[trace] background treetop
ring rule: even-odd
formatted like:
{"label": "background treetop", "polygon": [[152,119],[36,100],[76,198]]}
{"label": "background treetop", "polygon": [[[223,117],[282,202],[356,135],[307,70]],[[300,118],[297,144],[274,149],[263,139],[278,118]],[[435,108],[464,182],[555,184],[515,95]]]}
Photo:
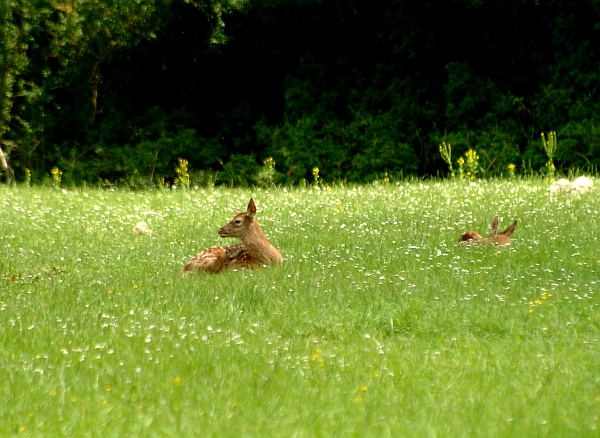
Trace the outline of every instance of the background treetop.
{"label": "background treetop", "polygon": [[600,160],[600,76],[600,1],[584,0],[579,2],[519,0],[484,2],[466,0],[341,2],[333,0],[206,1],[167,0],[90,2],[84,1],[3,0],[0,16],[0,143],[17,179],[24,180],[27,168],[37,180],[47,178],[52,167],[62,168],[64,184],[103,180],[152,183],[175,178],[178,157],[188,159],[192,180],[234,184],[259,184],[262,162],[270,156],[275,164],[272,182],[297,183],[312,179],[312,168],[318,168],[321,180],[369,181],[386,176],[447,174],[448,166],[438,152],[442,142],[452,145],[452,164],[469,150],[478,151],[480,176],[505,175],[510,164],[519,173],[544,170],[547,162],[540,133],[554,131],[559,142],[553,162],[560,174],[576,168],[593,171]]}

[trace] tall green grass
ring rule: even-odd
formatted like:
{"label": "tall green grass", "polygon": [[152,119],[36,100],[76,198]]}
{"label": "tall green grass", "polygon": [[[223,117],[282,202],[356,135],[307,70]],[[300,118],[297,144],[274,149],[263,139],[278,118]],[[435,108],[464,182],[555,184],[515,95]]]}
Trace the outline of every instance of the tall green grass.
{"label": "tall green grass", "polygon": [[[0,435],[47,436],[301,436],[433,437],[438,436],[598,436],[600,408],[599,190],[580,195],[550,194],[542,181],[533,181],[429,182],[341,188],[168,191],[145,193],[122,191],[70,191],[0,187],[0,367],[3,371],[0,411]],[[230,243],[215,232],[245,206],[253,195],[263,230],[286,258],[285,267],[182,278],[180,268],[196,253],[211,245]],[[500,228],[519,220],[511,247],[467,247],[454,245],[461,233],[470,227],[485,235],[494,216],[500,216]],[[144,219],[153,231],[150,236],[131,233],[134,225]]]}

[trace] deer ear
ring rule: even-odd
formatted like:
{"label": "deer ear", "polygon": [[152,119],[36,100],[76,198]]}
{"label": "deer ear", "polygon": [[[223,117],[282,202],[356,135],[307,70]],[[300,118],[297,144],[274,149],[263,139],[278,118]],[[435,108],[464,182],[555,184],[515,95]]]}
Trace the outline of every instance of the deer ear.
{"label": "deer ear", "polygon": [[508,237],[508,236],[512,235],[515,230],[517,223],[517,221],[516,220],[513,224],[504,231],[501,234]]}
{"label": "deer ear", "polygon": [[251,198],[248,205],[247,210],[247,216],[253,218],[256,213],[256,207],[254,202],[252,198]]}
{"label": "deer ear", "polygon": [[491,226],[490,233],[490,237],[493,237],[497,235],[498,233],[498,217],[496,216],[493,220]]}

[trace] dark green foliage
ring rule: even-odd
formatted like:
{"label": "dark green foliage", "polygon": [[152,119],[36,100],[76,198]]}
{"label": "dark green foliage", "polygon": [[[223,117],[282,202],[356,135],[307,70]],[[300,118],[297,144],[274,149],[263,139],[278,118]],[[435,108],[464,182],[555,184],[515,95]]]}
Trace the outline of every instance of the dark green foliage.
{"label": "dark green foliage", "polygon": [[218,174],[216,182],[222,184],[226,184],[232,187],[235,186],[245,186],[251,181],[255,180],[259,170],[259,166],[256,161],[254,155],[233,155],[227,163],[223,163],[223,170]]}
{"label": "dark green foliage", "polygon": [[[543,172],[547,159],[540,140],[541,132],[556,131],[559,144],[554,161],[559,174],[575,169],[594,172],[600,163],[600,3],[590,0],[577,2],[521,0],[482,2],[473,0],[389,1],[280,0],[245,2],[188,2],[181,0],[128,1],[60,5],[39,0],[9,2],[0,15],[0,142],[18,179],[24,179],[25,169],[31,169],[34,181],[44,180],[53,166],[61,168],[65,185],[104,180],[140,185],[173,180],[178,156],[188,159],[192,178],[199,184],[294,184],[312,180],[312,168],[319,167],[320,181],[341,180],[367,182],[389,175],[445,175],[449,170],[437,151],[441,141],[452,144],[453,162],[470,148],[478,152],[481,177],[506,175],[510,162],[522,173]],[[271,156],[277,164],[273,172],[265,174],[261,161]],[[223,20],[228,24],[225,38]]]}

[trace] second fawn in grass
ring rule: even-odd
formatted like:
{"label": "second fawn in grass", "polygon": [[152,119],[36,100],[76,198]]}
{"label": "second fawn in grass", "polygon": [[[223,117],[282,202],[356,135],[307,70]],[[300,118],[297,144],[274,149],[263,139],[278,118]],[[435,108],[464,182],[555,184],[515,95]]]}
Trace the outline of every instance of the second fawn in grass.
{"label": "second fawn in grass", "polygon": [[511,241],[509,236],[513,234],[517,224],[517,220],[504,231],[500,233],[498,231],[498,217],[495,217],[492,223],[489,237],[485,238],[473,231],[469,230],[462,234],[458,244],[479,244],[486,245],[490,244],[505,245],[509,245]]}
{"label": "second fawn in grass", "polygon": [[238,237],[242,243],[224,246],[214,246],[206,249],[192,258],[183,268],[183,274],[190,274],[201,271],[216,273],[228,269],[248,268],[271,265],[283,266],[283,258],[279,250],[272,245],[263,233],[258,222],[255,217],[256,213],[256,207],[254,201],[250,199],[246,212],[238,213],[228,224],[217,231],[221,237]]}

